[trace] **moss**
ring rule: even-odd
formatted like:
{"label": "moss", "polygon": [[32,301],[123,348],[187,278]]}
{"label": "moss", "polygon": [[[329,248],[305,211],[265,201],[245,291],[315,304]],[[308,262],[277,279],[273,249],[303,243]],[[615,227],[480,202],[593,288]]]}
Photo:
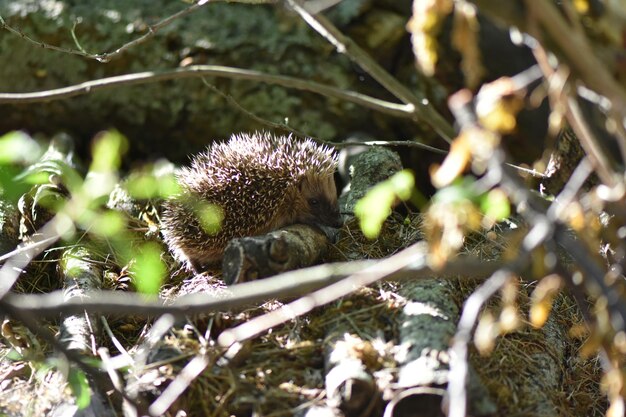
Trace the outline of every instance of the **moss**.
{"label": "moss", "polygon": [[[0,67],[0,91],[13,92],[37,91],[65,86],[99,78],[148,70],[176,68],[184,58],[192,58],[194,63],[226,65],[294,76],[344,88],[358,88],[357,76],[352,65],[345,57],[337,55],[332,47],[294,14],[270,5],[250,5],[217,3],[208,5],[160,30],[155,37],[132,48],[107,64],[79,56],[40,48],[7,32],[0,39],[0,60],[10,64]],[[176,160],[183,160],[188,153],[199,150],[212,138],[227,138],[232,132],[257,129],[262,126],[229,105],[198,80],[178,80],[110,89],[71,99],[27,105],[0,105],[0,112],[7,115],[0,123],[0,131],[22,128],[52,134],[62,129],[87,143],[96,132],[115,126],[130,138],[135,152],[165,154]],[[70,32],[75,21],[75,33],[82,47],[91,53],[109,52],[146,32],[149,25],[187,6],[180,2],[107,0],[98,3],[98,8],[76,1],[13,2],[0,0],[0,12],[9,25],[22,30],[34,39],[67,48],[76,48]],[[315,95],[252,81],[236,81],[221,79],[212,81],[225,93],[230,95],[252,113],[271,121],[289,120],[290,126],[328,140],[370,123],[367,111]]]}

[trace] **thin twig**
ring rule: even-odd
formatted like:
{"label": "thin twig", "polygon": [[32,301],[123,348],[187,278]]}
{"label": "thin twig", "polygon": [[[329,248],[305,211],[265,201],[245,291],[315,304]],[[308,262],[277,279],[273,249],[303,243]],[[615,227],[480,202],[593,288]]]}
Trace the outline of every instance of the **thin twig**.
{"label": "thin twig", "polygon": [[449,262],[442,269],[434,270],[425,264],[417,262],[391,274],[385,269],[387,265],[377,261],[359,261],[331,264],[325,264],[299,270],[287,272],[270,278],[233,285],[228,288],[228,294],[215,299],[203,294],[191,294],[180,297],[174,303],[166,305],[160,300],[147,298],[144,294],[128,293],[116,291],[99,291],[88,299],[63,301],[63,292],[58,291],[42,294],[7,294],[3,301],[19,310],[36,312],[39,317],[54,316],[86,311],[92,313],[123,315],[157,316],[167,313],[180,317],[187,315],[235,308],[272,299],[283,299],[295,296],[300,296],[343,279],[347,276],[367,269],[370,274],[386,275],[386,279],[394,280],[427,278],[436,274],[440,276],[461,277],[465,279],[478,280],[490,275],[501,266],[501,262],[489,262],[464,257]]}
{"label": "thin twig", "polygon": [[149,355],[157,345],[176,323],[176,318],[170,314],[163,314],[154,322],[145,336],[143,341],[136,350],[133,361],[131,363],[133,373],[138,375],[142,373],[143,370],[147,368]]}
{"label": "thin twig", "polygon": [[[112,384],[115,390],[122,393],[124,389],[121,378],[116,371],[111,362],[111,358],[109,354],[108,349],[102,347],[98,349],[98,354],[102,362],[102,366],[107,373]],[[139,414],[137,408],[129,401],[125,398],[123,398],[123,408],[126,410],[131,410],[135,415]],[[124,413],[125,417],[129,417],[127,413]]]}
{"label": "thin twig", "polygon": [[234,79],[253,80],[311,92],[355,103],[374,110],[400,117],[413,117],[413,106],[389,102],[356,92],[325,85],[293,77],[268,74],[257,71],[223,66],[199,65],[167,70],[158,70],[111,77],[93,80],[71,86],[50,90],[28,93],[0,93],[0,104],[9,103],[32,103],[63,99],[85,94],[104,89],[121,86],[126,86],[177,79],[211,76]]}
{"label": "thin twig", "polygon": [[[333,142],[325,141],[315,137],[306,134],[283,123],[276,123],[261,117],[257,115],[245,108],[230,95],[225,93],[206,81],[206,79],[202,78],[203,83],[210,89],[223,98],[234,108],[259,123],[270,127],[274,129],[286,131],[302,138],[310,138],[321,144],[325,144],[338,149],[356,146],[403,146],[423,149],[440,154],[447,154],[447,151],[428,145],[422,143],[415,140],[399,141],[384,141],[384,140],[360,142]],[[531,173],[531,170],[515,166],[514,167]],[[540,174],[532,169],[532,174],[536,176]]]}
{"label": "thin twig", "polygon": [[[250,111],[237,102],[231,95],[225,93],[206,81],[206,79],[202,78],[202,82],[211,90],[223,98],[235,109],[246,115],[246,116],[260,124],[268,126],[274,129],[285,131],[293,134],[302,139],[309,136],[283,123],[276,123],[261,117]],[[323,143],[327,143],[327,142],[316,139],[317,142]]]}
{"label": "thin twig", "polygon": [[[551,104],[553,108],[563,108],[565,111],[565,115],[569,123],[587,154],[601,180],[606,184],[612,187],[617,183],[617,175],[611,168],[611,164],[603,148],[587,124],[575,99],[568,96],[564,90],[568,82],[559,71],[555,71],[550,65],[547,53],[541,45],[537,44],[532,50],[537,62],[549,84],[548,92]],[[532,22],[528,24],[532,32],[537,32],[534,23]],[[533,35],[539,36],[538,32]]]}
{"label": "thin twig", "polygon": [[143,43],[155,36],[157,32],[174,21],[190,14],[209,3],[213,3],[218,1],[222,1],[252,4],[261,4],[274,2],[272,0],[200,0],[195,3],[167,17],[152,25],[148,25],[147,32],[110,52],[94,54],[85,51],[76,37],[75,30],[78,22],[75,22],[70,32],[73,40],[78,49],[67,48],[53,45],[35,39],[27,35],[22,31],[7,24],[0,15],[0,29],[4,29],[18,36],[28,42],[38,47],[68,54],[75,55],[98,61],[102,63],[107,63],[116,58],[127,50]]}
{"label": "thin twig", "polygon": [[562,190],[551,205],[546,213],[549,218],[555,221],[558,221],[565,210],[574,200],[587,179],[593,172],[593,166],[588,157],[584,157],[578,164],[565,185]]}
{"label": "thin twig", "polygon": [[[551,48],[565,58],[575,71],[580,80],[602,98],[601,108],[615,121],[618,126],[623,124],[626,111],[626,91],[613,77],[608,66],[599,59],[592,46],[578,24],[573,26],[568,24],[554,2],[546,1],[527,0],[523,3],[513,2],[497,2],[486,0],[473,0],[481,10],[505,22],[512,27],[517,27],[537,38],[539,34],[535,27],[540,26],[549,37]],[[622,153],[626,153],[626,135],[617,135]],[[531,44],[532,49],[537,45]]]}
{"label": "thin twig", "polygon": [[18,36],[28,42],[38,47],[68,54],[76,55],[92,59],[99,60],[97,55],[90,54],[85,51],[51,45],[42,41],[38,41],[32,38],[20,30],[14,28],[8,25],[0,15],[0,29],[4,29],[11,33]]}
{"label": "thin twig", "polygon": [[[33,243],[26,246],[17,251],[11,252],[14,254],[4,264],[0,270],[0,300],[8,294],[24,269],[31,261],[35,257],[65,234],[73,230],[73,222],[66,216],[62,214],[57,214],[54,218],[47,223],[32,237]],[[82,314],[78,310],[75,314]]]}
{"label": "thin twig", "polygon": [[537,20],[568,59],[569,63],[576,69],[585,83],[591,88],[612,101],[612,110],[623,116],[626,106],[626,94],[622,88],[614,79],[605,65],[596,56],[593,49],[589,44],[584,34],[568,24],[552,2],[526,0],[525,3],[533,18]]}
{"label": "thin twig", "polygon": [[[101,321],[103,328],[107,334],[107,335],[122,357],[123,356],[127,361],[127,364],[132,364],[133,360],[131,356],[118,339],[113,333],[105,316],[101,316]],[[108,349],[107,354],[108,356]]]}
{"label": "thin twig", "polygon": [[521,172],[525,174],[530,175],[536,178],[544,178],[546,174],[539,172],[533,168],[534,169],[531,169],[520,166],[510,163],[507,162],[506,165]]}
{"label": "thin twig", "polygon": [[3,262],[11,258],[20,254],[27,253],[36,248],[40,247],[46,248],[57,240],[58,236],[57,235],[46,238],[42,238],[40,237],[33,242],[27,244],[23,246],[19,246],[12,251],[6,253],[0,257],[0,262]]}
{"label": "thin twig", "polygon": [[139,37],[123,45],[112,52],[90,56],[101,62],[106,63],[112,59],[120,55],[128,49],[143,43],[155,36],[158,31],[169,24],[178,19],[188,15],[194,12],[212,1],[213,0],[199,0],[198,2],[187,7],[160,21],[153,25],[148,26],[147,32]]}
{"label": "thin twig", "polygon": [[[626,309],[618,292],[611,289],[605,281],[605,271],[596,263],[584,244],[574,238],[564,225],[558,222],[554,215],[559,210],[557,206],[547,209],[537,202],[516,176],[511,174],[505,167],[505,152],[497,147],[490,158],[486,176],[491,177],[491,181],[498,183],[518,208],[518,212],[533,226],[523,239],[520,251],[514,264],[496,273],[485,285],[480,287],[475,298],[470,297],[466,303],[451,354],[450,377],[448,388],[450,395],[449,416],[457,417],[466,415],[466,406],[467,394],[465,390],[465,383],[467,379],[467,348],[471,332],[476,322],[478,312],[488,297],[504,285],[507,276],[528,265],[532,251],[541,245],[552,246],[560,245],[577,261],[577,265],[586,277],[583,283],[589,294],[604,298],[608,310],[613,323],[626,323]],[[465,108],[452,108],[453,113],[458,114],[463,111],[471,113],[456,119],[468,121],[469,127],[480,129],[475,113],[466,104]],[[562,196],[566,200],[578,188],[588,168],[583,165],[572,182],[569,190]],[[575,287],[576,283],[568,282],[568,284]]]}
{"label": "thin twig", "polygon": [[437,112],[429,101],[423,97],[417,97],[413,92],[403,85],[374,60],[370,55],[349,38],[344,35],[326,18],[322,15],[313,15],[297,0],[286,0],[289,6],[308,24],[336,48],[338,52],[346,55],[385,88],[405,104],[410,105],[416,119],[429,125],[443,138],[450,143],[455,136],[455,132],[453,127],[441,114]]}
{"label": "thin twig", "polygon": [[[486,301],[504,286],[511,276],[526,267],[530,260],[530,253],[536,248],[554,237],[555,225],[546,215],[532,197],[530,191],[521,184],[518,177],[512,174],[505,163],[507,154],[500,148],[496,147],[488,161],[487,174],[482,178],[487,184],[497,184],[506,192],[513,204],[517,206],[519,212],[533,228],[525,235],[519,252],[515,261],[496,272],[468,298],[465,304],[450,353],[451,360],[450,365],[448,389],[449,397],[449,406],[448,417],[466,417],[467,401],[466,383],[468,376],[468,345],[481,308]],[[461,124],[462,129],[484,130],[484,128],[479,124],[471,96],[458,96],[456,100],[450,101],[450,108],[455,117]]]}
{"label": "thin twig", "polygon": [[622,182],[619,178],[619,174],[614,171],[604,149],[599,143],[597,138],[593,133],[582,114],[578,104],[574,98],[566,98],[566,116],[569,123],[579,139],[582,146],[585,151],[594,162],[594,167],[598,175],[604,183],[610,187],[615,187],[617,184]]}
{"label": "thin twig", "polygon": [[[257,115],[245,108],[240,104],[230,95],[225,93],[206,81],[206,79],[202,78],[203,84],[214,92],[223,98],[234,108],[259,123],[270,127],[274,129],[281,130],[291,133],[301,138],[310,138],[321,144],[325,144],[338,149],[359,146],[368,146],[372,147],[379,146],[403,146],[423,149],[440,154],[447,154],[447,151],[428,145],[422,143],[415,140],[399,141],[384,141],[384,140],[360,142],[333,142],[325,141],[302,132],[283,123],[276,123],[261,117]],[[513,167],[530,172],[531,170],[515,166]],[[533,169],[533,175],[539,175]]]}
{"label": "thin twig", "polygon": [[467,400],[466,383],[469,371],[468,358],[468,346],[471,340],[472,332],[477,319],[483,305],[512,278],[511,271],[504,269],[496,272],[489,279],[470,295],[464,305],[462,313],[452,345],[450,358],[451,358],[448,386],[448,390],[450,402],[448,417],[466,417]]}
{"label": "thin twig", "polygon": [[209,366],[210,362],[209,356],[205,354],[199,354],[189,361],[162,393],[149,407],[149,413],[153,416],[160,416],[164,415],[170,407],[184,392],[199,375]]}
{"label": "thin twig", "polygon": [[405,141],[393,141],[379,140],[360,142],[351,142],[329,143],[329,144],[338,149],[343,148],[347,148],[357,146],[366,146],[371,147],[390,146],[407,147],[424,149],[434,153],[447,155],[448,151],[419,142],[414,139],[410,139]]}
{"label": "thin twig", "polygon": [[422,265],[427,265],[427,253],[425,244],[420,242],[394,255],[356,273],[342,280],[304,296],[275,310],[254,318],[234,328],[222,332],[218,338],[218,343],[223,347],[230,347],[236,343],[240,343],[283,323],[305,314],[317,307],[324,305],[350,294],[360,287],[370,285],[399,271],[411,264]]}
{"label": "thin twig", "polygon": [[194,12],[200,8],[210,3],[214,3],[219,1],[223,1],[231,3],[260,4],[272,3],[275,0],[200,0],[194,4],[167,17],[155,24],[149,26],[147,32],[141,36],[123,45],[114,51],[94,56],[94,58],[102,62],[108,62],[112,59],[118,56],[128,49],[143,43],[156,35],[159,30],[176,20],[186,16]]}
{"label": "thin twig", "polygon": [[[20,322],[34,334],[38,336],[62,355],[69,361],[73,363],[86,374],[91,377],[95,385],[101,393],[106,393],[109,389],[109,384],[104,377],[104,371],[91,365],[85,360],[85,356],[78,352],[67,348],[57,340],[53,333],[46,327],[40,325],[37,320],[39,316],[36,311],[25,311],[15,307],[9,303],[5,303],[5,299],[0,299],[0,312],[1,312]],[[123,391],[114,388],[115,392],[128,401],[136,408],[139,407],[137,403],[126,395]]]}

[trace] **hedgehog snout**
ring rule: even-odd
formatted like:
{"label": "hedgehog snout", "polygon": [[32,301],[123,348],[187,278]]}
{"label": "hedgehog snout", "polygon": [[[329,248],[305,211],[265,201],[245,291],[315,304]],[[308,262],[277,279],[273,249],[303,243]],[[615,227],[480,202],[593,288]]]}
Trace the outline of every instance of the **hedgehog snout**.
{"label": "hedgehog snout", "polygon": [[331,199],[324,196],[315,196],[308,199],[306,203],[306,209],[301,211],[299,218],[296,220],[299,222],[320,226],[324,226],[338,228],[343,224],[336,199]]}
{"label": "hedgehog snout", "polygon": [[331,226],[329,227],[339,228],[343,225],[343,221],[338,209],[337,208],[327,213],[324,213],[319,220],[322,225]]}
{"label": "hedgehog snout", "polygon": [[330,209],[332,210],[321,211],[319,210],[315,213],[309,213],[308,215],[300,216],[296,223],[302,223],[317,227],[324,233],[331,242],[336,242],[339,231],[338,229],[342,226],[343,222],[338,209]]}

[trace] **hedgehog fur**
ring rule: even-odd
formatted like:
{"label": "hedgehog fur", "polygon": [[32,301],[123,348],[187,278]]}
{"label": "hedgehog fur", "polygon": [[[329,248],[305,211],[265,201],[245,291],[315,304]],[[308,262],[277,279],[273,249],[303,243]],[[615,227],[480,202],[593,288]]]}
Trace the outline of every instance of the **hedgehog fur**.
{"label": "hedgehog fur", "polygon": [[[188,270],[197,271],[220,260],[227,244],[233,238],[259,235],[287,225],[299,223],[337,227],[341,225],[334,176],[337,164],[336,154],[331,148],[319,145],[309,139],[298,140],[288,136],[275,136],[266,132],[234,135],[226,142],[213,144],[204,152],[192,158],[191,166],[182,168],[177,177],[182,190],[180,194],[166,201],[161,219],[161,231],[165,241],[176,259],[182,262]],[[218,227],[208,225],[200,220],[208,209],[220,220]]]}

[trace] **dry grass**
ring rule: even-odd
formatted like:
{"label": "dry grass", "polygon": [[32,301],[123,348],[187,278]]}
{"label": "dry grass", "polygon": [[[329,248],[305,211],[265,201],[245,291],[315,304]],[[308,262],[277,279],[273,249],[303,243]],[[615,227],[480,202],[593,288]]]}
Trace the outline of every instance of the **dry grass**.
{"label": "dry grass", "polygon": [[[195,355],[206,351],[210,364],[166,413],[172,417],[181,409],[194,416],[291,416],[302,412],[313,405],[325,405],[325,341],[330,333],[339,331],[349,333],[367,342],[377,339],[389,343],[390,353],[398,342],[397,316],[404,304],[398,293],[399,283],[383,283],[372,288],[359,290],[355,294],[277,328],[249,342],[234,359],[227,361],[212,340],[223,330],[276,308],[281,303],[271,302],[241,310],[202,315],[189,319],[187,325],[180,324],[153,347],[147,367],[126,382],[136,385],[148,403],[161,393]],[[495,349],[487,357],[472,352],[471,361],[503,416],[547,415],[537,408],[538,396],[552,404],[552,415],[602,416],[608,405],[599,388],[601,373],[597,358],[583,359],[577,354],[585,338],[568,336],[571,327],[583,325],[582,317],[571,299],[562,294],[555,303],[553,317],[543,329],[534,329],[524,323],[520,328],[496,340]],[[9,415],[44,415],[56,402],[72,400],[56,373],[37,379],[29,369],[36,366],[34,361],[10,361],[6,355],[10,348],[7,344],[0,346],[0,373],[3,377],[0,393],[0,412]],[[334,261],[388,256],[420,239],[419,216],[413,215],[407,220],[394,218],[387,221],[381,236],[377,241],[369,241],[362,236],[355,221],[349,221],[329,258]],[[225,289],[218,275],[204,274],[195,278],[181,274],[163,290],[163,297],[172,300],[181,294],[201,292],[217,297]],[[484,259],[494,259],[506,252],[503,229],[484,234],[474,234],[467,239],[465,252]],[[145,320],[126,318],[109,322],[115,337],[132,353],[151,324]],[[523,318],[527,315],[528,297],[532,284],[521,283],[517,300]],[[477,285],[458,279],[455,303],[461,304]],[[375,362],[390,369],[387,375],[394,375],[392,355]],[[493,299],[487,308],[497,313],[501,307],[501,300]],[[106,335],[101,343],[117,353]],[[28,288],[38,282],[48,289],[47,279],[41,278]],[[542,379],[552,381],[552,386],[540,386]]]}

